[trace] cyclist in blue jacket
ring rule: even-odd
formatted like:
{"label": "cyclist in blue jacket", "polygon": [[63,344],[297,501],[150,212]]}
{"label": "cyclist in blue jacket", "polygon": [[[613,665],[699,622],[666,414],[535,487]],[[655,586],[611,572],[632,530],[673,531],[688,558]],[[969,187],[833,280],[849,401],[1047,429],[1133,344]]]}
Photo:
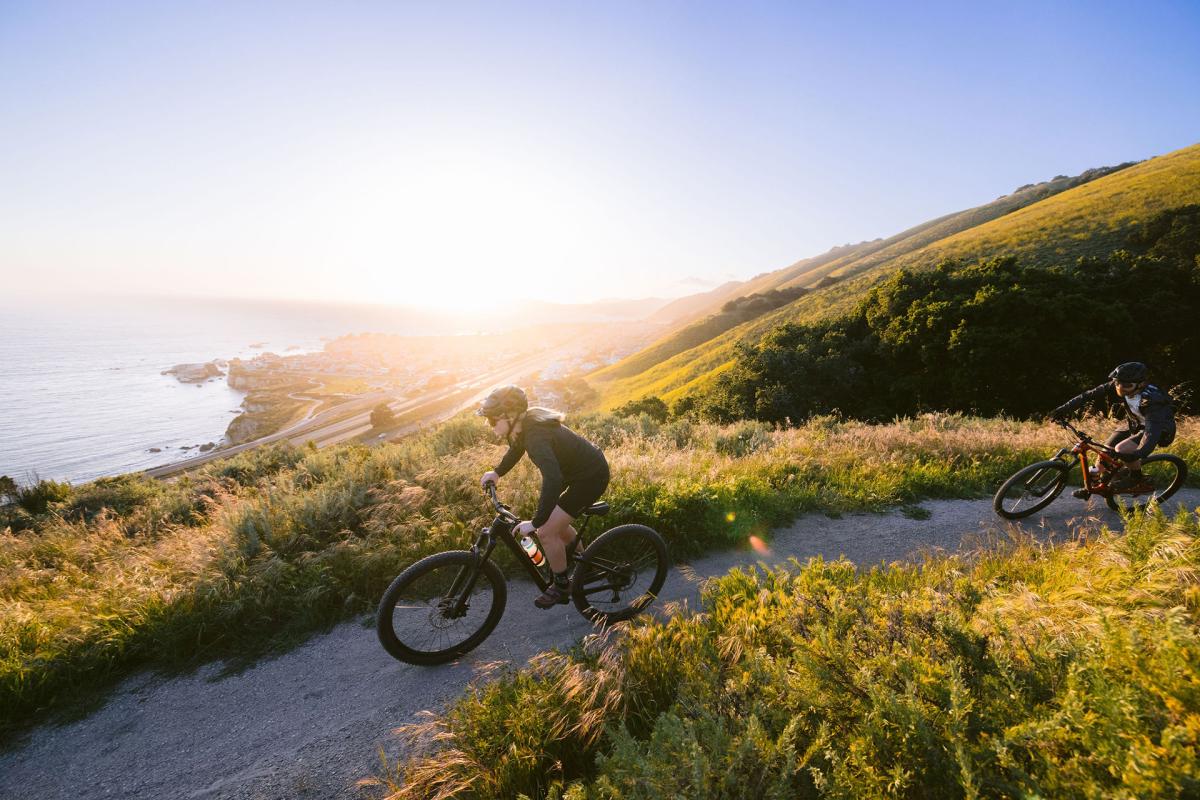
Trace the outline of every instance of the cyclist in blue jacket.
{"label": "cyclist in blue jacket", "polygon": [[542,609],[569,602],[567,549],[579,535],[571,524],[584,510],[599,499],[607,487],[610,475],[607,461],[598,447],[562,424],[564,417],[559,411],[529,406],[525,392],[517,386],[510,385],[495,389],[483,401],[476,414],[486,417],[493,430],[508,441],[509,449],[497,466],[482,476],[480,485],[495,484],[527,453],[542,474],[542,486],[537,511],[531,520],[522,522],[513,530],[517,538],[536,533],[553,574],[552,585],[533,602]]}

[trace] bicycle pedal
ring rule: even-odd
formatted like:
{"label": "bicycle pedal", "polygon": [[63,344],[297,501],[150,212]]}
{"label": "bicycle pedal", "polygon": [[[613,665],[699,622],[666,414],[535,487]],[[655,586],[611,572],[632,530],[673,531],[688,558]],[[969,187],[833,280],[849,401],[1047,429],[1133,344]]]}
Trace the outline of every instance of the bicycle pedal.
{"label": "bicycle pedal", "polygon": [[1088,489],[1084,488],[1080,488],[1073,491],[1072,496],[1078,499],[1084,500],[1088,499],[1091,493]]}

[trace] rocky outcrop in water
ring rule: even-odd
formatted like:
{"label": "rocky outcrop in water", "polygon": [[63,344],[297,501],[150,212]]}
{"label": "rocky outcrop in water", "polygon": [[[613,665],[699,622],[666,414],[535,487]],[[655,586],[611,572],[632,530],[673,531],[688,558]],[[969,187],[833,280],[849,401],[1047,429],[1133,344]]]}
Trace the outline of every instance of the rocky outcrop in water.
{"label": "rocky outcrop in water", "polygon": [[224,368],[225,362],[217,360],[203,363],[178,364],[162,372],[163,375],[172,375],[182,383],[202,383],[213,378],[218,378],[225,375]]}

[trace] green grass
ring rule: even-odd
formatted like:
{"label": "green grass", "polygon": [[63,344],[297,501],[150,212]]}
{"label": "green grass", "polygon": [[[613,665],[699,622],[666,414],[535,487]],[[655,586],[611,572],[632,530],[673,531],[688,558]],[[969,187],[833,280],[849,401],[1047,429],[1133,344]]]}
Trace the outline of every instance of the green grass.
{"label": "green grass", "polygon": [[[1074,264],[1081,256],[1105,256],[1122,245],[1131,232],[1160,212],[1200,202],[1200,145],[1195,145],[1083,183],[1074,178],[1049,182],[1054,194],[1035,186],[981,207],[934,220],[825,264],[790,282],[808,286],[827,275],[844,279],[841,283],[807,294],[787,306],[726,330],[701,343],[661,341],[654,345],[658,354],[671,356],[655,363],[639,352],[597,374],[601,408],[610,409],[645,396],[658,396],[669,403],[688,392],[684,387],[710,382],[715,372],[730,368],[738,341],[756,341],[770,330],[784,323],[811,323],[847,312],[875,285],[901,268],[927,269],[946,259],[976,260],[1014,254],[1026,265]],[[641,368],[635,375],[626,364]]]}
{"label": "green grass", "polygon": [[[248,659],[293,645],[341,620],[371,610],[387,584],[404,566],[429,553],[468,546],[474,530],[490,518],[476,481],[502,454],[478,420],[459,418],[401,442],[379,447],[259,448],[168,484],[132,476],[76,487],[56,496],[42,515],[11,509],[10,529],[0,533],[0,726],[10,731],[98,693],[138,668],[186,669],[217,658]],[[604,448],[613,469],[610,524],[648,522],[666,537],[676,558],[746,544],[750,535],[763,536],[803,512],[885,508],[929,498],[989,495],[1015,468],[1044,457],[1061,445],[1061,434],[1051,427],[953,416],[928,416],[875,426],[821,417],[795,429],[776,430],[756,422],[725,426],[594,415],[571,422]],[[519,510],[532,511],[540,487],[527,460],[502,482],[502,493]],[[1200,429],[1190,420],[1182,424],[1174,451],[1200,464]]]}
{"label": "green grass", "polygon": [[771,570],[736,570],[705,587],[700,612],[633,624],[614,636],[594,638],[569,654],[544,654],[530,666],[474,688],[442,715],[402,731],[424,748],[380,777],[393,798],[561,798],[591,800],[675,797],[750,798],[1174,798],[1200,795],[1200,524],[1194,514],[1132,518],[1123,534],[1092,529],[1053,547],[1033,539],[1013,538],[976,553],[860,572],[847,561],[813,560]]}

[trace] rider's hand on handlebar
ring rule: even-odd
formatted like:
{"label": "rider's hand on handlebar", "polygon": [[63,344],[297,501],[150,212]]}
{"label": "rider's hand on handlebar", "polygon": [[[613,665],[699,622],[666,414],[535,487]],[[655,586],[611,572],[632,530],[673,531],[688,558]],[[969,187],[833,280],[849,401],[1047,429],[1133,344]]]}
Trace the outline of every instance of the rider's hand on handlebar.
{"label": "rider's hand on handlebar", "polygon": [[494,485],[498,483],[500,476],[494,471],[488,470],[481,478],[480,484],[482,489],[486,489],[488,484]]}
{"label": "rider's hand on handlebar", "polygon": [[537,529],[531,521],[521,521],[514,529],[514,535],[521,536],[531,535],[536,532]]}

